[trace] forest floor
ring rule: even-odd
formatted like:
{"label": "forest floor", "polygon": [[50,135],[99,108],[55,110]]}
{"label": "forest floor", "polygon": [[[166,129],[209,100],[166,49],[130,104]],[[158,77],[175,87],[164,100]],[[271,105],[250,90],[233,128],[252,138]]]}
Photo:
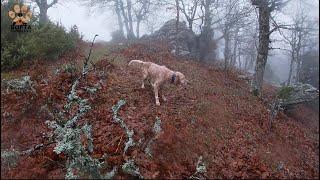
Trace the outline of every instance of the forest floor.
{"label": "forest floor", "polygon": [[[108,154],[105,160],[108,164],[105,168],[110,171],[113,166],[120,166],[129,158],[133,158],[144,178],[188,178],[196,172],[196,164],[201,155],[208,172],[200,174],[204,178],[319,178],[319,115],[315,110],[303,105],[293,111],[290,116],[280,112],[274,121],[270,132],[269,129],[269,112],[264,102],[250,94],[248,85],[245,81],[238,78],[239,71],[231,70],[225,72],[217,67],[175,58],[163,44],[158,43],[150,46],[142,44],[133,44],[129,46],[124,46],[96,44],[94,48],[93,60],[100,69],[90,72],[86,78],[86,83],[81,84],[78,93],[89,100],[92,108],[84,117],[82,121],[88,121],[92,126],[94,150],[92,156],[101,159],[104,154]],[[2,73],[1,96],[1,178],[64,178],[66,171],[65,166],[66,156],[53,153],[54,143],[35,151],[29,155],[14,157],[9,160],[4,160],[3,152],[23,151],[33,147],[38,144],[48,142],[47,134],[51,131],[45,123],[58,113],[66,102],[66,96],[70,90],[75,74],[62,71],[65,65],[72,61],[80,67],[86,53],[81,53],[83,49],[87,49],[88,44],[80,44],[78,50],[67,55],[56,62],[41,61],[25,64],[21,67],[13,71]],[[185,74],[190,83],[187,89],[181,89],[171,84],[167,85],[163,92],[169,101],[161,102],[161,106],[156,106],[152,89],[148,83],[145,89],[141,89],[140,73],[133,69],[128,68],[127,64],[130,59],[138,59],[155,62]],[[123,150],[126,142],[126,135],[124,130],[112,120],[113,114],[111,107],[121,99],[127,101],[118,113],[131,130],[133,128],[135,142],[139,142],[124,154]],[[9,79],[21,77],[29,74],[36,90],[23,92],[6,89],[3,84]],[[154,136],[152,129],[157,117],[161,120],[161,134],[151,145],[151,157],[144,152],[149,142]],[[96,84],[98,81],[102,87],[95,93],[87,93],[82,87]],[[273,87],[265,86],[264,90],[266,99],[271,99],[275,91]],[[115,178],[129,178],[120,169]],[[55,69],[62,69],[58,73]]]}

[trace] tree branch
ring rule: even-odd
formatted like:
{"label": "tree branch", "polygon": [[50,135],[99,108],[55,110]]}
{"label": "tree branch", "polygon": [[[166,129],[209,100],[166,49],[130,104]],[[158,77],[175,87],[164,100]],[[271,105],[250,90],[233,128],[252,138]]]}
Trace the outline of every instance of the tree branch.
{"label": "tree branch", "polygon": [[58,3],[58,0],[54,0],[49,4],[47,6],[48,8],[52,7],[54,4]]}

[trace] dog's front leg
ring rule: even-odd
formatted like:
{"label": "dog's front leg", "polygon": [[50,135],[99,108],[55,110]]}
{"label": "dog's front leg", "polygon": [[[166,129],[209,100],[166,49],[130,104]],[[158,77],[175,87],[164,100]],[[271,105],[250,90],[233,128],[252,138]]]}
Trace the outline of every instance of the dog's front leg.
{"label": "dog's front leg", "polygon": [[141,88],[144,89],[145,87],[144,82],[146,79],[148,75],[149,74],[145,71],[143,71],[142,83]]}
{"label": "dog's front leg", "polygon": [[142,80],[142,84],[141,88],[144,89],[145,88],[144,81],[145,80]]}
{"label": "dog's front leg", "polygon": [[156,105],[159,106],[160,106],[159,98],[158,93],[158,85],[157,84],[153,84],[154,91],[155,95]]}
{"label": "dog's front leg", "polygon": [[162,97],[163,101],[167,101],[167,99],[163,94]]}

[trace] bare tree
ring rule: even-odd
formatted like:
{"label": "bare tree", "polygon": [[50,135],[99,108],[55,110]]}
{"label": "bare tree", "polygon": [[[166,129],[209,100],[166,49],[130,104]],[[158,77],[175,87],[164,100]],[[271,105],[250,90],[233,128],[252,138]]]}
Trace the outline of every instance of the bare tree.
{"label": "bare tree", "polygon": [[301,55],[302,56],[304,48],[310,43],[308,36],[311,35],[314,30],[311,25],[313,22],[307,20],[311,17],[308,17],[306,13],[303,12],[302,7],[299,7],[300,10],[292,17],[293,23],[292,25],[284,29],[283,31],[279,29],[278,30],[280,34],[283,38],[283,41],[291,48],[287,49],[282,49],[288,52],[289,52],[290,60],[290,65],[288,78],[287,83],[287,85],[290,85],[299,82],[300,73],[302,61]]}
{"label": "bare tree", "polygon": [[202,22],[203,26],[201,29],[201,31],[198,43],[199,53],[199,59],[202,61],[206,60],[208,55],[212,49],[213,37],[214,34],[212,26],[211,7],[215,1],[216,0],[201,0],[201,5],[200,7],[203,15],[202,18]]}
{"label": "bare tree", "polygon": [[238,48],[237,47],[240,39],[239,30],[244,26],[250,25],[246,22],[248,16],[252,15],[253,10],[250,6],[245,4],[247,1],[235,0],[228,0],[217,3],[217,9],[215,14],[213,23],[222,34],[222,35],[214,40],[217,42],[224,39],[224,69],[226,70],[229,64],[231,65],[235,65],[237,56],[237,52]]}
{"label": "bare tree", "polygon": [[136,37],[139,38],[140,36],[140,27],[141,21],[143,21],[146,17],[148,15],[151,2],[150,0],[138,0],[136,4],[136,7],[134,7],[134,11],[136,20]]}
{"label": "bare tree", "polygon": [[175,41],[176,46],[175,50],[176,50],[175,52],[177,56],[179,53],[179,40],[178,36],[179,32],[179,21],[180,15],[179,11],[180,13],[179,4],[179,0],[175,0],[176,6],[176,33],[175,37],[176,35],[175,39],[176,43]]}
{"label": "bare tree", "polygon": [[193,31],[193,24],[196,19],[197,19],[195,15],[196,15],[199,4],[200,4],[200,0],[191,0],[191,2],[187,3],[186,4],[185,0],[179,0],[181,3],[181,7],[179,7],[181,11],[185,17],[188,23],[188,25],[189,29]]}
{"label": "bare tree", "polygon": [[[233,51],[230,58],[230,64],[233,66],[235,66],[237,57],[241,58],[240,57],[239,47],[238,49],[239,45],[240,47],[239,36],[239,31],[240,27],[238,26],[236,26],[234,30],[234,34],[233,47]],[[240,65],[240,60],[239,63]]]}
{"label": "bare tree", "polygon": [[39,17],[39,23],[43,25],[44,24],[46,24],[49,20],[47,14],[48,9],[52,7],[54,5],[58,3],[58,0],[54,0],[50,3],[49,4],[47,0],[35,0],[36,3],[39,8],[40,12]]}
{"label": "bare tree", "polygon": [[133,40],[135,37],[133,29],[132,9],[132,4],[131,0],[126,0],[126,4],[125,6],[123,0],[117,0],[119,3],[120,8],[122,16],[124,20],[125,28],[126,26],[127,36],[128,40]]}
{"label": "bare tree", "polygon": [[124,36],[124,29],[123,22],[121,14],[121,12],[119,0],[115,0],[115,5],[114,3],[115,8],[116,16],[117,14],[117,19],[119,27],[119,29],[121,36],[125,37]]}
{"label": "bare tree", "polygon": [[255,70],[252,82],[251,83],[251,91],[254,95],[259,96],[263,95],[262,94],[262,88],[264,72],[267,60],[269,48],[270,38],[270,34],[281,26],[276,26],[274,29],[270,30],[270,23],[271,13],[278,10],[291,0],[283,1],[285,0],[251,0],[252,4],[253,5],[257,6],[259,13],[259,38],[258,53],[256,61]]}
{"label": "bare tree", "polygon": [[258,26],[255,20],[254,23],[250,23],[250,22],[241,28],[241,34],[239,37],[240,46],[239,47],[239,54],[241,54],[243,58],[242,57],[243,66],[243,70],[250,72],[254,69],[255,62],[257,54],[258,36]]}
{"label": "bare tree", "polygon": [[[153,2],[151,1],[153,0],[82,0],[86,2],[84,5],[88,5],[92,8],[98,7],[97,8],[105,10],[106,9],[110,9],[114,10],[117,16],[117,19],[119,27],[120,34],[127,37],[128,40],[133,40],[140,37],[140,26],[142,21],[146,20],[150,12],[150,7]],[[134,28],[134,24],[135,26],[135,31]],[[158,3],[153,3],[156,4]]]}
{"label": "bare tree", "polygon": [[80,2],[85,2],[80,5],[82,5],[88,7],[90,11],[96,11],[96,9],[102,12],[106,10],[104,9],[110,9],[114,11],[116,13],[118,26],[119,26],[118,31],[121,34],[118,34],[122,37],[125,37],[124,25],[123,20],[120,4],[120,0],[83,0]]}

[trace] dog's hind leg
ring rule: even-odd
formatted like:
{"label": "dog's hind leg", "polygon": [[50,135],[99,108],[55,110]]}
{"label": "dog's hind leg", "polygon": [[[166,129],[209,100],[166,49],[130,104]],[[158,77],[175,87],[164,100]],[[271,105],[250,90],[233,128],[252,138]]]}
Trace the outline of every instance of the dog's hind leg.
{"label": "dog's hind leg", "polygon": [[167,101],[167,99],[164,94],[163,95],[164,89],[162,85],[161,87],[160,85],[159,90],[161,93],[160,93],[163,100],[163,101]]}

